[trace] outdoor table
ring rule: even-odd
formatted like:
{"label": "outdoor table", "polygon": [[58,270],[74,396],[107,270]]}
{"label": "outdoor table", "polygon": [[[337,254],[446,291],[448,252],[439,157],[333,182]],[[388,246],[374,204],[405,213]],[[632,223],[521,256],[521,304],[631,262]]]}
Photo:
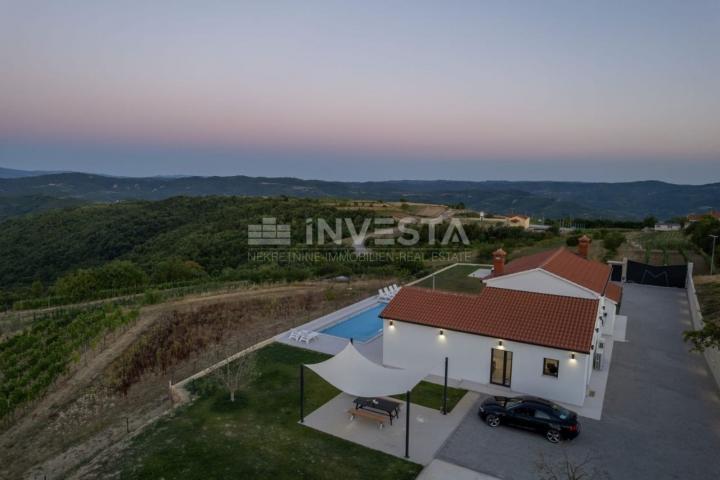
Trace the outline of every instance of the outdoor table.
{"label": "outdoor table", "polygon": [[398,418],[401,402],[391,400],[383,398],[376,398],[358,397],[353,401],[356,409],[363,409],[388,415],[391,426],[392,424],[393,418]]}

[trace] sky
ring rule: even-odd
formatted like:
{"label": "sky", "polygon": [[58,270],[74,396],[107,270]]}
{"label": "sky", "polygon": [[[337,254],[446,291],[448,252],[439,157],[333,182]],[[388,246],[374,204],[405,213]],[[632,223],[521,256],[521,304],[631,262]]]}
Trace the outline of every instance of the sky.
{"label": "sky", "polygon": [[576,1],[312,1],[68,1],[0,0],[0,167],[39,170],[72,170],[132,176],[163,175],[249,175],[351,180],[413,179],[618,181],[656,179],[680,183],[720,182],[720,1]]}

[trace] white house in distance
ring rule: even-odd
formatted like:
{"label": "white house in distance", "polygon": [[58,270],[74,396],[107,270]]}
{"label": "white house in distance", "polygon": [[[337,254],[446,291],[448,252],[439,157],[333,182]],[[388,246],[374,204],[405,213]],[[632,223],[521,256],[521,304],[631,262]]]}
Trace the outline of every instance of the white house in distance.
{"label": "white house in distance", "polygon": [[493,272],[485,278],[485,288],[477,295],[459,294],[413,287],[403,287],[381,314],[383,321],[383,364],[407,369],[431,364],[438,365],[431,373],[443,376],[444,358],[448,358],[448,376],[453,379],[507,387],[511,390],[576,405],[584,404],[591,376],[601,350],[601,334],[611,334],[622,287],[610,281],[611,266],[586,259],[590,240],[583,236],[577,253],[561,248],[523,257],[505,265],[505,251],[495,251]]}

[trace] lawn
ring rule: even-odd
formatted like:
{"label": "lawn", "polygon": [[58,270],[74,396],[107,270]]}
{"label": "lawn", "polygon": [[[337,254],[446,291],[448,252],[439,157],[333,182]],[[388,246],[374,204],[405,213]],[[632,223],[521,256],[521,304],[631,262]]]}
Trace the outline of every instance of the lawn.
{"label": "lawn", "polygon": [[[443,386],[423,381],[418,384],[411,392],[411,403],[442,411]],[[467,392],[467,390],[452,387],[448,387],[448,393],[447,404],[448,412],[451,412],[452,410]],[[405,395],[395,395],[394,397],[398,399],[405,400]]]}
{"label": "lawn", "polygon": [[[212,378],[200,380],[192,386],[199,398],[189,405],[180,409],[171,417],[163,419],[138,436],[111,471],[120,470],[120,478],[147,479],[167,479],[286,478],[339,479],[413,479],[419,474],[421,466],[299,425],[299,364],[322,362],[327,355],[274,343],[256,352],[257,375],[238,394],[234,403]],[[327,402],[340,392],[306,368],[305,408],[307,414]]]}
{"label": "lawn", "polygon": [[483,283],[479,278],[469,277],[470,274],[483,267],[479,265],[460,265],[458,264],[418,283],[415,286],[426,288],[433,288],[433,277],[434,279],[434,288],[438,290],[443,290],[464,293],[479,293],[483,287]]}

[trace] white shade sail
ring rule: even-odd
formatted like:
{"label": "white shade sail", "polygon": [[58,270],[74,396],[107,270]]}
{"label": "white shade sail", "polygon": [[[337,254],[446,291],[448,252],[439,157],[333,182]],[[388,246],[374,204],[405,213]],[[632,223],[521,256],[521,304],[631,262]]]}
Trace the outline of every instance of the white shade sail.
{"label": "white shade sail", "polygon": [[328,382],[340,390],[351,395],[362,397],[371,397],[386,396],[404,393],[414,388],[429,372],[384,367],[369,360],[357,351],[351,342],[342,351],[333,357],[321,363],[305,365]]}

